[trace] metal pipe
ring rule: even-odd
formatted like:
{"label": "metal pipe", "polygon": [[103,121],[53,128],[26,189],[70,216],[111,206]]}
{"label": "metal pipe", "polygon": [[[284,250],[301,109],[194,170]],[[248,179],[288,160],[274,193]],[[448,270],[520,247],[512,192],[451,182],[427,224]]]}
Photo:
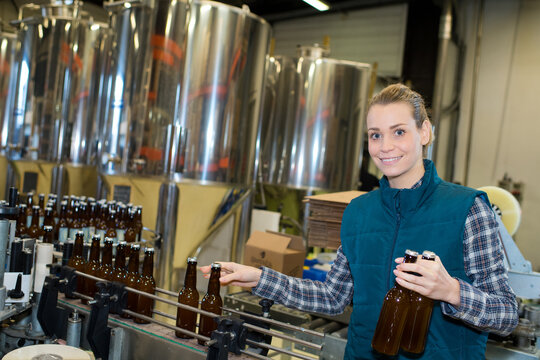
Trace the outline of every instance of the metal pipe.
{"label": "metal pipe", "polygon": [[253,325],[244,322],[244,326],[249,329],[268,335],[269,335],[293,342],[299,344],[312,348],[319,351],[322,349],[322,345],[316,344],[287,335],[283,334],[273,331],[267,330],[263,328]]}
{"label": "metal pipe", "polygon": [[168,328],[177,331],[181,332],[185,334],[204,341],[207,342],[211,339],[210,338],[178,327],[159,321],[147,316],[128,310],[124,310],[123,312],[133,317],[137,317],[146,321],[148,321]]}
{"label": "metal pipe", "polygon": [[190,257],[196,257],[198,258],[201,251],[205,244],[213,233],[220,228],[222,224],[230,218],[235,212],[239,206],[241,206],[248,197],[251,196],[252,190],[248,188],[245,193],[241,196],[229,210],[226,214],[222,216],[217,220],[215,224],[213,224],[203,237],[201,242],[196,246],[198,247],[190,252]]}
{"label": "metal pipe", "polygon": [[[136,294],[148,297],[157,301],[160,301],[176,307],[195,312],[208,317],[213,318],[220,316],[221,315],[216,314],[200,309],[176,302],[170,300],[164,299],[152,294],[128,287],[124,287],[125,290]],[[321,350],[322,346],[317,344],[315,344],[276,332],[267,330],[263,328],[249,324],[243,324],[246,328],[265,334],[291,341],[317,350]],[[100,278],[77,271],[75,271],[75,274],[97,281],[107,281]],[[85,295],[75,292],[72,294],[88,299],[93,300],[93,299]],[[307,331],[303,328],[295,327],[294,330],[305,332]],[[261,317],[256,317],[258,321],[266,318]],[[232,310],[237,313],[242,313],[235,310]],[[265,319],[268,320],[275,321],[270,319]],[[149,319],[153,318],[147,317]]]}
{"label": "metal pipe", "polygon": [[168,318],[174,320],[176,320],[176,317],[167,313],[162,312],[157,310],[153,310],[153,313],[160,316]]}
{"label": "metal pipe", "polygon": [[314,336],[324,338],[324,334],[301,327],[296,326],[281,322],[275,320],[254,315],[240,311],[228,308],[223,307],[222,310],[225,311],[243,316],[247,318],[253,319],[264,322],[287,329],[297,331]]}
{"label": "metal pipe", "polygon": [[[126,286],[124,289],[129,292],[148,297],[157,301],[160,301],[176,307],[191,311],[196,312],[202,315],[212,318],[219,316],[219,315],[210,312],[186,305],[176,302],[158,297],[158,296],[145,292],[132,288]],[[75,271],[75,274],[97,281],[107,282],[108,281],[88,274],[77,271]],[[76,296],[81,295],[87,298],[93,299],[85,295],[73,292]]]}
{"label": "metal pipe", "polygon": [[9,220],[3,218],[0,222],[0,286],[4,284],[5,261],[6,259],[7,246],[9,234],[8,235],[9,225]]}
{"label": "metal pipe", "polygon": [[91,297],[77,292],[73,292],[73,296],[74,295],[80,298],[91,301],[95,299]]}
{"label": "metal pipe", "polygon": [[165,294],[170,296],[177,297],[178,295],[178,293],[177,293],[160,288],[156,287],[155,290],[157,292]]}
{"label": "metal pipe", "polygon": [[244,350],[240,350],[240,353],[245,354],[245,355],[253,357],[257,359],[266,360],[273,360],[270,357],[264,356]]}
{"label": "metal pipe", "polygon": [[268,344],[264,343],[255,342],[251,340],[246,340],[246,343],[253,346],[260,347],[272,350],[281,353],[285,354],[302,359],[307,360],[318,360],[318,358],[315,358],[297,353],[284,349],[279,348]]}
{"label": "metal pipe", "polygon": [[445,71],[447,60],[449,44],[451,38],[452,28],[452,0],[444,0],[443,9],[440,20],[439,31],[439,43],[434,85],[433,99],[432,104],[432,124],[435,136],[435,140],[433,143],[431,156],[429,156],[436,164],[438,145],[438,140],[437,140],[441,116],[444,80]]}

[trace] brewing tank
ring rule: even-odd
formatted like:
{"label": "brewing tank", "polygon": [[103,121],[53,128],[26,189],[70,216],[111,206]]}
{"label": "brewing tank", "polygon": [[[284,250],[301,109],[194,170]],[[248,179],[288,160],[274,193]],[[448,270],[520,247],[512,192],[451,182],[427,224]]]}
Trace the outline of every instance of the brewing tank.
{"label": "brewing tank", "polygon": [[296,57],[276,56],[269,59],[267,66],[265,94],[262,115],[260,137],[262,182],[266,184],[279,185],[296,189],[322,189],[334,191],[356,189],[361,158],[361,152],[369,85],[371,73],[371,65],[367,64],[323,57],[319,51],[309,51]]}
{"label": "brewing tank", "polygon": [[[107,25],[96,23],[80,9],[80,3],[75,2],[71,5],[29,5],[20,9],[17,34],[19,43],[16,53],[16,78],[13,115],[10,120],[8,141],[10,145],[10,159],[41,160],[51,162],[68,162],[76,164],[90,164],[94,158],[97,139],[94,111],[99,108],[97,99],[101,93],[98,66],[99,59],[103,58],[106,47],[103,45],[108,36]],[[41,10],[25,17],[26,7]]]}
{"label": "brewing tank", "polygon": [[[148,50],[152,58],[149,72],[146,116],[142,117],[139,110],[130,114],[129,125],[122,126],[122,121],[110,120],[110,133],[106,135],[104,162],[116,157],[120,166],[105,166],[106,173],[132,173],[144,175],[168,175],[176,181],[191,180],[200,183],[214,182],[230,184],[251,184],[253,180],[253,170],[255,158],[255,145],[259,110],[263,87],[265,59],[270,35],[270,26],[262,19],[250,13],[247,8],[238,8],[212,1],[156,1],[154,12],[156,19]],[[124,116],[128,116],[127,110],[119,111]],[[117,143],[116,149],[109,144]]]}

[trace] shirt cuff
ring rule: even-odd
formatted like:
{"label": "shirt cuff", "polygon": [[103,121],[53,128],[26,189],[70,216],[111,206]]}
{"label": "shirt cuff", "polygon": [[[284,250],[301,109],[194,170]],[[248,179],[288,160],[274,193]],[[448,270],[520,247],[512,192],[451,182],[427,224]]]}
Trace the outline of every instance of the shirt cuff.
{"label": "shirt cuff", "polygon": [[263,271],[262,272],[259,281],[256,286],[252,288],[252,293],[260,297],[273,299],[276,300],[276,297],[279,297],[279,292],[286,287],[287,283],[287,276],[279,272],[269,268],[263,266],[259,268]]}
{"label": "shirt cuff", "polygon": [[446,302],[441,302],[441,309],[444,315],[446,315],[456,319],[465,319],[467,316],[466,312],[467,308],[466,304],[471,304],[471,294],[475,294],[475,289],[473,286],[458,278],[455,278],[458,280],[460,287],[460,305],[458,309],[456,307]]}

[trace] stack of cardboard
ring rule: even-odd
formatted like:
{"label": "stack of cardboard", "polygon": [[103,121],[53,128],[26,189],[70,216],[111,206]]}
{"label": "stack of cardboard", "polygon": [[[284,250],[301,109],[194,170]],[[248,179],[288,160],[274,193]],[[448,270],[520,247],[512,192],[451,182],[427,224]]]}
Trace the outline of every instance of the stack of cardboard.
{"label": "stack of cardboard", "polygon": [[308,219],[308,245],[330,249],[336,249],[341,245],[340,236],[341,220],[345,209],[350,202],[355,198],[365,193],[358,191],[347,191],[320,195],[308,196],[303,200],[309,203],[309,208],[311,213]]}

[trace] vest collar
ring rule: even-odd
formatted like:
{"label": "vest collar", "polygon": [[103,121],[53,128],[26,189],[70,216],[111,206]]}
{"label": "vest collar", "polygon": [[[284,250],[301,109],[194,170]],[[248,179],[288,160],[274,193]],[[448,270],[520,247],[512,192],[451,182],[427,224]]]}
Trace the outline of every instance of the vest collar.
{"label": "vest collar", "polygon": [[412,189],[398,189],[390,187],[387,177],[383,176],[380,180],[380,186],[382,201],[385,208],[392,214],[401,213],[401,214],[414,211],[432,194],[436,187],[441,181],[439,177],[432,161],[425,159],[423,161],[425,172],[423,176],[419,187]]}

